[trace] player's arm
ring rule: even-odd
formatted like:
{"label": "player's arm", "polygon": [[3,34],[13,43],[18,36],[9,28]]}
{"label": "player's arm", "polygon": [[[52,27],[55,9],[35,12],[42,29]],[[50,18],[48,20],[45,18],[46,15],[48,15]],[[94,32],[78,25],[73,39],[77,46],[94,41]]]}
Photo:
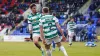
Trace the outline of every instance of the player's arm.
{"label": "player's arm", "polygon": [[77,28],[77,24],[75,22],[74,25],[74,29]]}
{"label": "player's arm", "polygon": [[69,26],[69,22],[66,27],[66,32],[68,35]]}
{"label": "player's arm", "polygon": [[32,24],[28,19],[28,27],[30,35],[30,39],[33,40],[33,39],[32,36],[33,38],[32,31]]}
{"label": "player's arm", "polygon": [[40,29],[41,39],[44,40],[46,40],[44,38],[43,27],[44,26],[40,25]]}
{"label": "player's arm", "polygon": [[44,32],[43,31],[42,20],[40,18],[39,22],[40,20],[39,26],[40,24],[40,33],[41,37],[40,37],[44,44],[45,44]]}
{"label": "player's arm", "polygon": [[67,26],[68,25],[64,24],[64,28],[67,35]]}
{"label": "player's arm", "polygon": [[53,19],[55,20],[56,25],[62,36],[63,37],[65,37],[63,31],[60,26],[58,22],[58,20],[55,16]]}
{"label": "player's arm", "polygon": [[56,25],[62,36],[65,37],[63,31],[58,23],[56,23]]}
{"label": "player's arm", "polygon": [[30,34],[32,34],[32,24],[28,19],[28,26]]}

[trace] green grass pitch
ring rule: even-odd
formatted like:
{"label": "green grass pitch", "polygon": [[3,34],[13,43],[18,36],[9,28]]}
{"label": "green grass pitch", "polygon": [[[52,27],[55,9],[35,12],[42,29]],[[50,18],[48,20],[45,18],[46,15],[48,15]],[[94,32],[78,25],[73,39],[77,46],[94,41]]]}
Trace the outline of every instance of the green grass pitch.
{"label": "green grass pitch", "polygon": [[[0,42],[0,56],[41,56],[41,52],[36,48],[32,42]],[[100,56],[100,42],[95,43],[98,45],[95,47],[87,47],[83,46],[86,44],[83,42],[75,42],[74,41],[73,46],[69,47],[68,44],[69,43],[62,43],[66,49],[67,52],[69,56]],[[64,56],[62,52],[60,51],[59,50],[57,47],[55,51],[53,51],[53,56]],[[44,47],[43,44],[42,45],[41,43],[42,47]]]}

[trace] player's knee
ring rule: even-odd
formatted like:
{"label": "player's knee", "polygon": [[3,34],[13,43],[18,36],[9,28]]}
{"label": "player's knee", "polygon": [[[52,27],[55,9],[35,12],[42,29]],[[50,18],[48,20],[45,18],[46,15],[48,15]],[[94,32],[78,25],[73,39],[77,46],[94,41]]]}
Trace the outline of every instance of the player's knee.
{"label": "player's knee", "polygon": [[38,42],[39,41],[34,41],[34,44],[37,44]]}
{"label": "player's knee", "polygon": [[61,42],[57,42],[59,43],[56,43],[59,48],[61,46]]}
{"label": "player's knee", "polygon": [[46,45],[45,43],[45,47],[48,51],[50,49],[50,45]]}
{"label": "player's knee", "polygon": [[37,44],[38,42],[38,40],[33,40],[34,44]]}
{"label": "player's knee", "polygon": [[38,43],[38,39],[37,38],[33,38],[33,40],[34,44]]}

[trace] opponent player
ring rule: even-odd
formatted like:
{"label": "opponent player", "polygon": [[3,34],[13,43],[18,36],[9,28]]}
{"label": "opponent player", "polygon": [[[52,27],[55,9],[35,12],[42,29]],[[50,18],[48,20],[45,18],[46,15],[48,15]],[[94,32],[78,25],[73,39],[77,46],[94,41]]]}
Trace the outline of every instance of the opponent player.
{"label": "opponent player", "polygon": [[96,45],[94,42],[95,35],[96,31],[95,33],[96,30],[95,27],[92,23],[92,21],[91,19],[88,23],[87,30],[87,39],[88,37],[87,41],[86,46],[90,46],[95,47]]}
{"label": "opponent player", "polygon": [[53,40],[55,42],[60,49],[64,54],[64,56],[68,56],[65,49],[61,44],[61,41],[59,37],[57,31],[57,27],[61,33],[62,37],[64,38],[65,37],[62,30],[61,29],[60,25],[58,23],[58,19],[52,15],[49,14],[49,8],[47,7],[45,7],[42,9],[43,15],[40,20],[40,28],[41,38],[44,44],[45,44],[46,52],[47,56],[52,56],[51,49],[50,51],[50,46]]}

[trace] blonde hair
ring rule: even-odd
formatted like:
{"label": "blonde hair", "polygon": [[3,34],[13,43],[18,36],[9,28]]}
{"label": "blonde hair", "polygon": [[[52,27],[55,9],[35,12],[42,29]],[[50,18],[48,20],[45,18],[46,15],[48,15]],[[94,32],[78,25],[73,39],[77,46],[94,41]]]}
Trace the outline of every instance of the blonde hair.
{"label": "blonde hair", "polygon": [[49,8],[47,7],[43,7],[42,10],[43,12],[48,13],[49,13]]}

